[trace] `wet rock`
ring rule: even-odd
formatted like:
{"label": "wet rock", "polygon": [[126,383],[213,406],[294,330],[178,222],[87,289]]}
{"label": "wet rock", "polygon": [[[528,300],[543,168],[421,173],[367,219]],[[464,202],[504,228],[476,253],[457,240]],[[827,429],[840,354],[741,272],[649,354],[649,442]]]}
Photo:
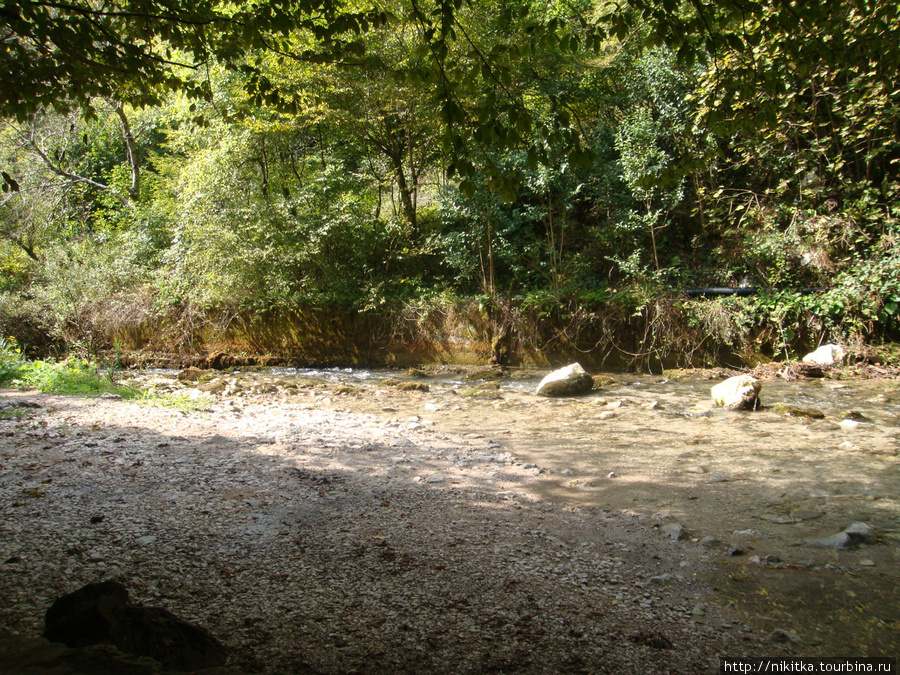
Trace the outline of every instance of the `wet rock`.
{"label": "wet rock", "polygon": [[227,653],[222,645],[202,628],[180,619],[167,610],[130,604],[126,588],[113,580],[89,585],[56,600],[46,612],[44,638],[52,642],[59,642],[71,648],[79,648],[94,645],[112,645],[124,652],[152,658],[168,668],[180,670],[195,670],[225,665]]}
{"label": "wet rock", "polygon": [[835,344],[828,344],[822,346],[803,357],[802,362],[806,364],[822,366],[832,366],[843,362],[846,356],[846,352],[843,347]]}
{"label": "wet rock", "polygon": [[396,388],[401,391],[422,391],[426,392],[430,391],[430,387],[427,383],[421,382],[402,382],[398,384],[397,383]]}
{"label": "wet rock", "polygon": [[465,381],[488,380],[502,379],[505,375],[505,372],[499,368],[493,368],[489,369],[483,369],[466,374],[463,378]]}
{"label": "wet rock", "polygon": [[590,392],[594,386],[594,379],[586,373],[580,364],[574,363],[549,374],[541,381],[536,390],[537,395],[552,397],[580,395]]}
{"label": "wet rock", "polygon": [[711,392],[713,401],[716,406],[734,410],[755,410],[759,404],[758,395],[761,389],[761,383],[754,377],[747,375],[742,375],[730,378],[712,387]]}
{"label": "wet rock", "polygon": [[778,403],[773,406],[773,409],[776,413],[792,417],[803,417],[811,419],[821,419],[825,418],[825,414],[821,411],[817,409],[791,405],[783,403]]}
{"label": "wet rock", "polygon": [[598,388],[614,386],[618,385],[617,381],[611,377],[604,375],[594,375],[592,379],[593,379],[593,387]]}

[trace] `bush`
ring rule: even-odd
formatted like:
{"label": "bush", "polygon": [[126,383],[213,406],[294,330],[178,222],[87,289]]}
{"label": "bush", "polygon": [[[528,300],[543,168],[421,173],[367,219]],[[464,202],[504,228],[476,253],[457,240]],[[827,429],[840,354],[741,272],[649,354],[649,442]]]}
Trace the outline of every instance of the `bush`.
{"label": "bush", "polygon": [[0,337],[0,385],[5,385],[18,377],[22,371],[25,363],[21,350],[16,341],[13,337]]}
{"label": "bush", "polygon": [[117,384],[113,379],[111,373],[103,374],[95,364],[87,360],[71,357],[63,361],[35,361],[25,365],[21,371],[21,380],[23,384],[36,387],[45,393],[92,396],[107,393],[117,394],[125,398],[138,398],[142,393],[135,388]]}

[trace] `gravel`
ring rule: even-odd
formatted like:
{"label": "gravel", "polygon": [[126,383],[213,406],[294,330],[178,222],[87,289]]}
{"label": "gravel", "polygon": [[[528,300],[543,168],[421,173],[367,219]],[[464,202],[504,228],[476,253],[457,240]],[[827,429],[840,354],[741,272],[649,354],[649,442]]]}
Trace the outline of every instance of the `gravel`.
{"label": "gravel", "polygon": [[397,413],[361,414],[335,408],[328,398],[261,397],[222,401],[210,409],[187,412],[110,399],[80,399],[4,391],[0,433],[0,625],[15,633],[38,635],[51,600],[88,583],[115,578],[127,586],[134,601],[165,608],[208,629],[230,649],[233,663],[252,673],[564,673],[700,673],[718,669],[719,655],[774,655],[783,649],[711,603],[711,589],[699,579],[706,560],[699,549],[669,537],[626,512],[543,500],[510,487],[536,471],[499,443],[475,433],[453,435]]}

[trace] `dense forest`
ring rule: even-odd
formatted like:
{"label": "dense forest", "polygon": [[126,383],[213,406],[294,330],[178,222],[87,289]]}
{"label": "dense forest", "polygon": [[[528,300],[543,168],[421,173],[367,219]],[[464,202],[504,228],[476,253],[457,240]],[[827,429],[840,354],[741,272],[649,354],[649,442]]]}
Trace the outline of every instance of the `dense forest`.
{"label": "dense forest", "polygon": [[[485,1],[479,0],[259,0],[255,4],[145,0],[49,2],[2,0],[0,7],[0,331],[34,354],[97,354],[113,350],[194,353],[217,349],[331,363],[391,360],[401,348],[425,358],[439,355],[438,345],[468,344],[483,358],[506,363],[576,353],[591,363],[702,365],[731,355],[742,360],[791,357],[824,341],[839,341],[858,352],[897,336],[900,272],[897,212],[900,193],[900,11],[896,2],[859,0],[837,3],[772,0]],[[695,297],[684,290],[709,287],[754,287],[751,296]]]}

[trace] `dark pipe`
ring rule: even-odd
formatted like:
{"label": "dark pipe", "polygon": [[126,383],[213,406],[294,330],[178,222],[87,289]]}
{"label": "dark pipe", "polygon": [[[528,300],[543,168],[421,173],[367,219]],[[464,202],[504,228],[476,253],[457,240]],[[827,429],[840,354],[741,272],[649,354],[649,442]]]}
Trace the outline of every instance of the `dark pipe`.
{"label": "dark pipe", "polygon": [[[757,294],[763,290],[755,287],[741,287],[737,288],[729,287],[713,287],[715,288],[693,289],[683,291],[689,296],[694,297],[729,296],[735,295],[738,296],[748,296]],[[826,290],[823,288],[803,288],[798,291],[801,294],[808,294]],[[783,289],[774,289],[777,290],[785,290]]]}

